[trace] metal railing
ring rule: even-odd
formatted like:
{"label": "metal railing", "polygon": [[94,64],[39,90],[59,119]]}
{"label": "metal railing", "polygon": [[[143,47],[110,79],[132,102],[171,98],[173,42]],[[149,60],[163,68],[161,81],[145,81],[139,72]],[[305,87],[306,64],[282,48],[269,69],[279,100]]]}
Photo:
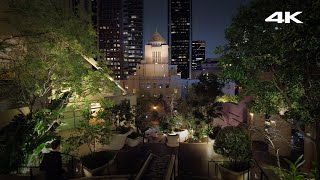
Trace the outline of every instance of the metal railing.
{"label": "metal railing", "polygon": [[172,153],[169,165],[167,174],[165,180],[174,180],[176,176],[176,166],[177,156],[173,154]]}
{"label": "metal railing", "polygon": [[258,169],[260,170],[260,174],[259,179],[262,180],[269,180],[268,176],[265,172],[261,167],[257,161],[255,160],[257,159],[252,159],[252,161],[256,166],[257,164]]}
{"label": "metal railing", "polygon": [[[76,156],[65,153],[61,153],[61,155],[63,155],[71,157],[71,178],[75,178],[75,174],[76,170],[74,166],[75,160],[81,161],[80,160],[80,158]],[[81,169],[82,167],[82,162],[81,164]],[[69,164],[68,162],[67,167]]]}

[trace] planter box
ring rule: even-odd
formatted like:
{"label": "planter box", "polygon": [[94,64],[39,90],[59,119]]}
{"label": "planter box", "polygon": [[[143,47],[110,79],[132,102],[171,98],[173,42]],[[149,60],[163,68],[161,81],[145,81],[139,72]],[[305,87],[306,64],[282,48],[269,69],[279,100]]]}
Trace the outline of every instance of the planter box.
{"label": "planter box", "polygon": [[189,131],[187,129],[182,131],[176,132],[179,136],[179,142],[184,142],[188,140],[189,136]]}
{"label": "planter box", "polygon": [[248,178],[248,174],[249,176],[248,170],[247,170],[240,172],[235,172],[228,169],[220,165],[218,165],[222,180],[247,180]]}
{"label": "planter box", "polygon": [[126,142],[127,136],[133,132],[131,129],[130,131],[124,134],[113,134],[112,138],[109,144],[107,145],[96,145],[97,149],[97,151],[104,150],[119,150],[123,148]]}
{"label": "planter box", "polygon": [[208,137],[208,143],[214,144],[215,140],[216,139],[210,139],[212,138]]}
{"label": "planter box", "polygon": [[179,135],[177,134],[175,135],[167,135],[167,144],[166,142],[167,146],[172,147],[178,147],[179,145]]}
{"label": "planter box", "polygon": [[100,175],[106,168],[107,170],[107,167],[113,164],[115,159],[115,155],[114,158],[104,165],[100,167],[90,170],[90,169],[84,166],[83,167],[83,172],[86,178],[87,177],[91,177],[96,175]]}
{"label": "planter box", "polygon": [[143,139],[142,137],[138,137],[134,139],[128,138],[127,139],[127,145],[131,147],[134,147],[142,143]]}

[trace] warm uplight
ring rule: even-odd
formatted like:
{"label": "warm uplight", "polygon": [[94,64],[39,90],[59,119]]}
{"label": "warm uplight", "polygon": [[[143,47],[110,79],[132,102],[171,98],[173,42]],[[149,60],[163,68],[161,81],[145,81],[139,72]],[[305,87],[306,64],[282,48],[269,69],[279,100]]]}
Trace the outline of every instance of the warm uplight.
{"label": "warm uplight", "polygon": [[252,121],[253,119],[254,113],[250,113],[250,117]]}
{"label": "warm uplight", "polygon": [[153,111],[154,110],[157,110],[158,108],[158,106],[152,106]]}

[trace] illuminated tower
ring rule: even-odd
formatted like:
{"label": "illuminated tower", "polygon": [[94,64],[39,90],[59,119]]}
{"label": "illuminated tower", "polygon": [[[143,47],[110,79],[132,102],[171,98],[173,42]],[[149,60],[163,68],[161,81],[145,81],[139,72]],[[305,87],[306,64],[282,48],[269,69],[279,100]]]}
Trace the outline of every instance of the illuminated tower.
{"label": "illuminated tower", "polygon": [[142,60],[143,52],[143,0],[97,0],[98,14],[97,18],[98,26],[98,45],[99,49],[104,55],[105,60],[108,62],[108,67],[113,73],[113,77],[116,79],[127,79],[128,76],[134,74],[136,70],[136,65]]}

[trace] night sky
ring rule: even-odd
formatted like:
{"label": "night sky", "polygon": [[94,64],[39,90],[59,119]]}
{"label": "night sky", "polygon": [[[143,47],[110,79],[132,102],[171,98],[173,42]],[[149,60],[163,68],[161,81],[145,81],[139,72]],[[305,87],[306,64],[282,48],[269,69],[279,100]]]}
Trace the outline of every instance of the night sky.
{"label": "night sky", "polygon": [[[231,21],[233,15],[245,0],[193,0],[193,40],[206,40],[206,58],[216,57],[213,51],[216,46],[220,45],[224,45],[226,41],[224,37],[224,30]],[[144,43],[148,40],[156,29],[160,32],[163,37],[167,40],[167,0],[144,0]]]}

